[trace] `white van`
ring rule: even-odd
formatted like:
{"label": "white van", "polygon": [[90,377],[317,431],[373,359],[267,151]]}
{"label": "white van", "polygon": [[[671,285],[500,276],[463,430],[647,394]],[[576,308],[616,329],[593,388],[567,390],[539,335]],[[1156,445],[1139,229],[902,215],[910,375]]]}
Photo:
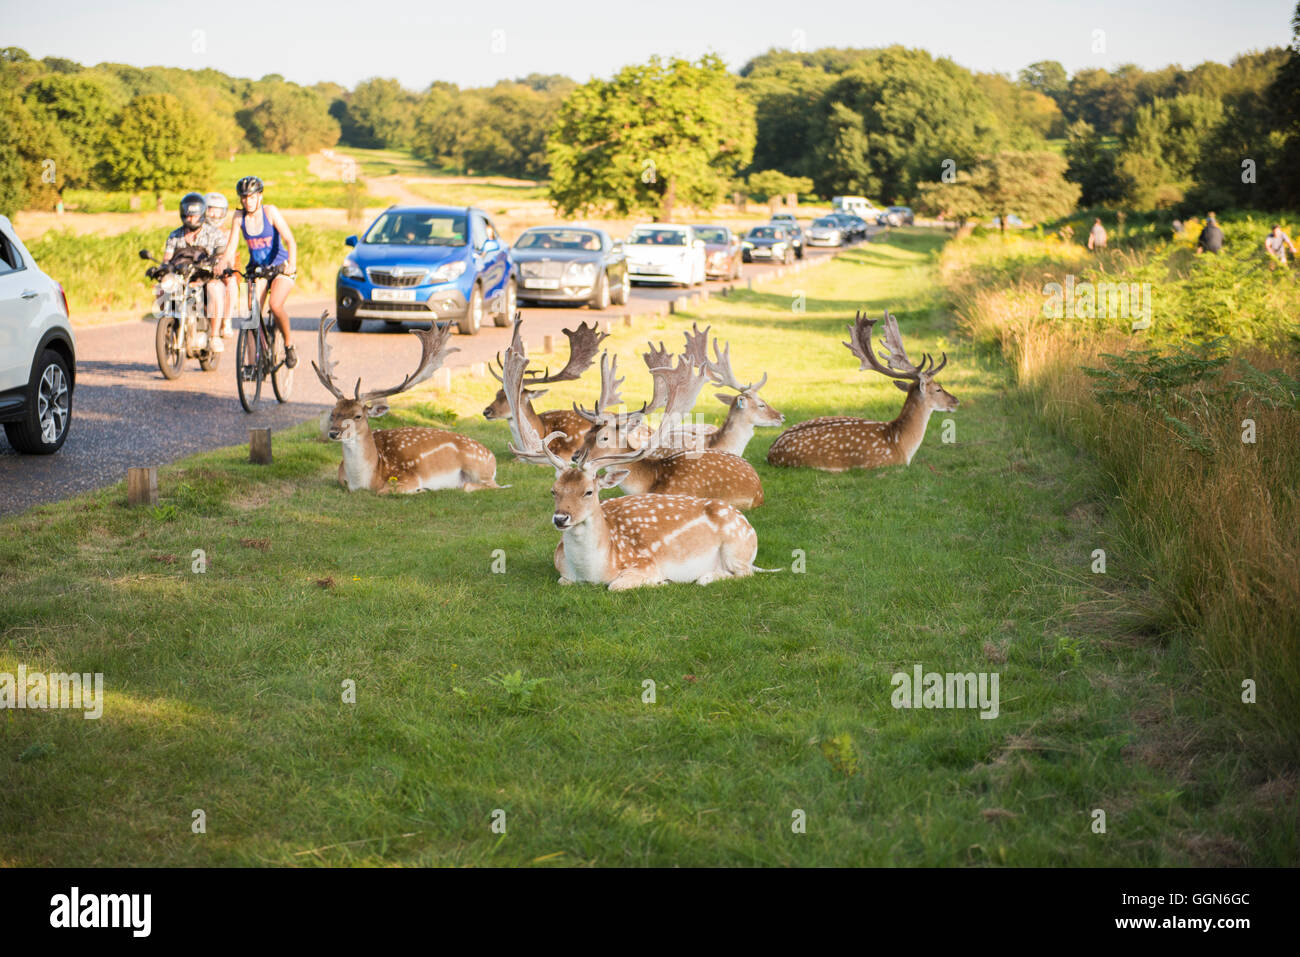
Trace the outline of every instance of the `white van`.
{"label": "white van", "polygon": [[844,213],[859,216],[871,224],[875,224],[880,212],[871,202],[864,197],[858,196],[837,196],[832,198],[832,211],[836,213]]}

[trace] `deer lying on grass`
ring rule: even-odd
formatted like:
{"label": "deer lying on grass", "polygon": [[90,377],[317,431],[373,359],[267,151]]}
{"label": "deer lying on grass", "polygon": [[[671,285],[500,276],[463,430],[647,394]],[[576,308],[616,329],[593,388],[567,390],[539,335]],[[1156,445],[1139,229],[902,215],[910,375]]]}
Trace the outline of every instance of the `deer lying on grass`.
{"label": "deer lying on grass", "polygon": [[[673,582],[709,583],[720,578],[748,576],[754,572],[758,536],[740,511],[721,502],[682,495],[641,494],[600,501],[599,490],[617,485],[626,472],[622,467],[646,455],[653,440],[638,450],[599,458],[585,458],[578,466],[556,455],[547,444],[553,436],[540,436],[526,417],[519,415],[522,446],[511,446],[512,453],[526,461],[555,467],[553,523],[563,533],[553,558],[562,585],[584,582],[607,584],[612,591]],[[514,409],[522,410],[525,357],[511,347],[503,365],[503,386]],[[686,385],[681,377],[670,380],[669,393],[678,392]]]}
{"label": "deer lying on grass", "polygon": [[739,384],[731,370],[728,346],[721,352],[716,336],[713,343],[715,359],[706,361],[704,367],[709,378],[715,385],[734,390],[734,394],[716,393],[716,398],[730,408],[723,425],[706,440],[706,448],[742,456],[757,427],[778,427],[784,423],[784,416],[761,399],[758,393],[767,380],[766,371],[757,383]]}
{"label": "deer lying on grass", "polygon": [[337,400],[329,419],[328,438],[342,442],[343,458],[338,471],[338,482],[350,491],[366,488],[378,494],[413,493],[425,490],[461,488],[467,491],[500,487],[495,480],[496,462],[492,452],[475,440],[450,431],[420,427],[371,430],[368,419],[388,413],[387,398],[407,390],[430,377],[453,350],[445,349],[451,326],[411,331],[421,340],[422,354],[417,368],[396,387],[362,393],[359,378],[351,399],[336,385],[327,334],[335,320],[323,318],[318,335],[319,364],[312,363],[320,381]]}
{"label": "deer lying on grass", "polygon": [[[594,410],[580,409],[595,425],[571,460],[580,466],[590,458],[631,455],[616,484],[630,495],[649,493],[686,495],[719,500],[742,510],[758,507],[764,500],[761,482],[753,466],[740,456],[713,449],[697,451],[663,448],[664,437],[693,405],[706,378],[703,369],[698,374],[687,356],[681,356],[675,365],[653,367],[656,399],[632,413],[613,415],[603,410],[620,403],[618,384],[602,363],[602,392]],[[657,431],[646,441],[631,438],[633,430],[642,427],[645,414],[657,401],[663,401],[666,410]]]}
{"label": "deer lying on grass", "polygon": [[922,442],[932,411],[954,411],[959,401],[940,386],[934,378],[947,364],[946,352],[936,367],[930,354],[925,354],[919,367],[908,360],[894,316],[885,313],[882,357],[887,365],[882,365],[874,352],[871,338],[876,320],[867,319],[860,311],[850,327],[851,341],[845,344],[861,362],[860,369],[870,368],[890,378],[908,395],[899,416],[890,422],[879,422],[846,416],[819,417],[800,423],[783,432],[769,450],[767,461],[772,465],[809,467],[836,473],[850,469],[909,464]]}
{"label": "deer lying on grass", "polygon": [[[579,379],[591,365],[597,353],[598,346],[609,333],[598,332],[595,326],[582,323],[576,330],[562,329],[569,342],[569,356],[565,365],[558,373],[530,373],[524,384],[525,389],[520,410],[539,434],[563,433],[563,438],[553,440],[553,449],[562,456],[571,456],[579,447],[591,423],[573,410],[563,409],[538,413],[534,410],[533,401],[546,394],[548,390],[535,388],[540,385]],[[521,441],[504,389],[499,389],[492,403],[483,410],[484,418],[490,421],[505,419],[510,423],[512,436],[518,445]],[[512,344],[523,351],[516,323],[516,335]],[[498,381],[503,381],[503,375],[489,365],[489,369]],[[501,358],[498,353],[498,365],[503,367]]]}

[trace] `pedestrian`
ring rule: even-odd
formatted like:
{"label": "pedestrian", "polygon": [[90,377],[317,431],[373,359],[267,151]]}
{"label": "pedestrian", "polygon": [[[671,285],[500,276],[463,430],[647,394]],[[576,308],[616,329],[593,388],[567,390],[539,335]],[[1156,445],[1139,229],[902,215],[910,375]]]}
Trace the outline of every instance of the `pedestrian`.
{"label": "pedestrian", "polygon": [[1264,241],[1264,246],[1269,255],[1283,265],[1287,264],[1286,249],[1289,248],[1293,256],[1297,253],[1296,248],[1288,234],[1284,232],[1280,224],[1275,224],[1270,233]]}
{"label": "pedestrian", "polygon": [[1197,256],[1203,252],[1217,253],[1221,251],[1224,243],[1224,234],[1217,222],[1215,212],[1210,212],[1207,216],[1207,221],[1198,238],[1196,250]]}
{"label": "pedestrian", "polygon": [[1107,244],[1107,234],[1100,218],[1095,218],[1094,223],[1090,231],[1087,243],[1087,248],[1092,251],[1099,251],[1105,248]]}

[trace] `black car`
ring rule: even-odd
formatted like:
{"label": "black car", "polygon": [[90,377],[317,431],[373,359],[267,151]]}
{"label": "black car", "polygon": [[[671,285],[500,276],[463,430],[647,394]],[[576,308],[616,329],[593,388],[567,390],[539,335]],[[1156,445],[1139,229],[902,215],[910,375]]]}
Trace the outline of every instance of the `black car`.
{"label": "black car", "polygon": [[793,239],[787,226],[783,224],[770,224],[751,228],[742,242],[742,256],[744,262],[754,262],[758,261],[792,263],[795,257]]}
{"label": "black car", "polygon": [[865,220],[858,216],[846,213],[835,213],[825,218],[833,220],[838,224],[844,232],[847,241],[855,241],[865,237],[868,224]]}
{"label": "black car", "polygon": [[630,282],[623,246],[603,230],[591,228],[542,226],[528,229],[518,237],[511,251],[518,279],[518,300],[524,302],[585,303],[596,309],[626,304],[630,294]]}

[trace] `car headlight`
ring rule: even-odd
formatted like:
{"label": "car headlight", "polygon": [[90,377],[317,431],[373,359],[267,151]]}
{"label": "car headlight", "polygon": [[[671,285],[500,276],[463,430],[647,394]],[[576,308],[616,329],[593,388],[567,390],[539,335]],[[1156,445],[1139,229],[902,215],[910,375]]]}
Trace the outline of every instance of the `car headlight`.
{"label": "car headlight", "polygon": [[742,244],[742,248],[747,249],[753,249],[753,243],[749,241],[743,241]]}
{"label": "car headlight", "polygon": [[778,242],[773,244],[773,249],[782,249],[786,246],[786,242]]}
{"label": "car headlight", "polygon": [[569,280],[588,283],[594,281],[597,270],[597,265],[592,262],[572,262],[566,267],[565,274],[565,278]]}
{"label": "car headlight", "polygon": [[345,259],[341,269],[342,275],[347,278],[360,280],[364,279],[364,273],[354,260],[350,257]]}
{"label": "car headlight", "polygon": [[431,282],[437,283],[453,281],[462,275],[466,269],[466,263],[462,260],[453,262],[446,263],[439,267],[431,273],[430,278]]}

